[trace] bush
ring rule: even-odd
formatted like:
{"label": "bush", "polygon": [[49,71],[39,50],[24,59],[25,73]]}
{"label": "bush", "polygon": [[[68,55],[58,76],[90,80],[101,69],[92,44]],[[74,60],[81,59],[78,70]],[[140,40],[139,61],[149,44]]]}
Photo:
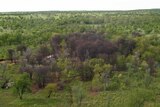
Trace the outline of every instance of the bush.
{"label": "bush", "polygon": [[111,91],[118,90],[119,89],[119,85],[121,85],[117,82],[115,81],[111,82],[110,82],[106,88],[106,90],[113,90]]}
{"label": "bush", "polygon": [[85,89],[84,89],[82,84],[78,85],[72,87],[73,97],[74,100],[72,101],[74,101],[76,105],[80,107],[82,103],[82,100],[85,98],[86,94]]}
{"label": "bush", "polygon": [[31,82],[28,74],[26,73],[22,73],[24,74],[20,75],[20,77],[16,80],[14,85],[15,89],[15,93],[18,94],[19,98],[22,100],[23,99],[23,95],[25,92],[30,90],[30,88]]}
{"label": "bush", "polygon": [[48,95],[47,94],[47,98],[50,98],[52,93],[56,91],[57,89],[57,84],[53,83],[51,83],[47,84],[47,86],[45,87],[45,91],[46,91]]}

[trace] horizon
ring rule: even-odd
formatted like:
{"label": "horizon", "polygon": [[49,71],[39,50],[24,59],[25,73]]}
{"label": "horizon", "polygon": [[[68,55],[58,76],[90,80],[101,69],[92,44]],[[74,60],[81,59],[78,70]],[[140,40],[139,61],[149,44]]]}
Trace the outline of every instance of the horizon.
{"label": "horizon", "polygon": [[1,12],[0,10],[0,13],[18,13],[19,12],[19,13],[23,12],[21,13],[26,12],[26,13],[31,12],[122,12],[131,11],[135,11],[148,10],[160,10],[160,8],[146,8],[144,9],[137,9],[123,10],[39,10],[35,11],[37,10],[34,11],[30,10],[32,11],[11,11]]}
{"label": "horizon", "polygon": [[86,0],[48,0],[10,0],[0,0],[0,12],[27,12],[46,11],[124,11],[135,10],[154,9],[159,9],[160,7],[160,1],[156,0],[149,1],[141,0],[103,0],[92,0],[94,1]]}

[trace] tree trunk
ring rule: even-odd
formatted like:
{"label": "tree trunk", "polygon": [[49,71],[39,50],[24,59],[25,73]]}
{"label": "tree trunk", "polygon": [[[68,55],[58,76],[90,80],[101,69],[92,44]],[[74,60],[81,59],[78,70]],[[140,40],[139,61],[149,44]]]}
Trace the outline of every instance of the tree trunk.
{"label": "tree trunk", "polygon": [[49,91],[49,93],[47,97],[47,98],[51,98],[50,97],[52,93],[52,91]]}
{"label": "tree trunk", "polygon": [[23,99],[22,94],[19,93],[19,97],[21,101]]}

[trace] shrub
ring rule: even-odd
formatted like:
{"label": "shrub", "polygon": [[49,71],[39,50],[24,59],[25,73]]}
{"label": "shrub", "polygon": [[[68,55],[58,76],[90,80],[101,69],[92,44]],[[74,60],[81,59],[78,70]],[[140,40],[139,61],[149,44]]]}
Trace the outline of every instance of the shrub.
{"label": "shrub", "polygon": [[48,95],[47,94],[47,98],[50,98],[52,93],[56,91],[57,89],[57,84],[55,83],[51,83],[47,84],[47,86],[45,87],[45,91],[46,91]]}
{"label": "shrub", "polygon": [[26,91],[30,90],[30,88],[31,82],[28,74],[24,73],[15,81],[14,88],[15,86],[15,93],[18,94],[19,98],[22,100],[23,99],[23,95]]}
{"label": "shrub", "polygon": [[72,87],[73,97],[74,101],[78,107],[80,107],[82,103],[82,101],[85,97],[86,96],[85,89],[84,89],[82,84],[78,85]]}

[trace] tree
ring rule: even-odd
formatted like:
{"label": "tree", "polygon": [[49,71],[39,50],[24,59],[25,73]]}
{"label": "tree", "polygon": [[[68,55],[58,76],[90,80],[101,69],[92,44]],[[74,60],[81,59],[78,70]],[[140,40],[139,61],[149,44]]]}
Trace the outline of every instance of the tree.
{"label": "tree", "polygon": [[70,50],[70,55],[73,57],[78,57],[81,61],[85,61],[87,59],[92,58],[96,58],[100,56],[100,55],[104,55],[107,57],[105,57],[107,61],[112,62],[113,62],[113,58],[114,58],[113,56],[117,50],[116,46],[111,41],[107,40],[105,40],[104,36],[98,35],[100,34],[92,33],[82,33],[82,34],[77,33],[75,34],[74,34],[67,36],[66,42],[69,50]]}
{"label": "tree", "polygon": [[14,84],[15,89],[15,93],[18,94],[18,95],[21,101],[23,98],[23,94],[28,91],[30,90],[30,88],[31,82],[28,74],[24,73],[21,75],[20,76],[15,82],[15,86]]}
{"label": "tree", "polygon": [[13,64],[14,58],[15,50],[13,49],[8,49],[8,55],[9,61],[10,59]]}
{"label": "tree", "polygon": [[57,61],[57,65],[59,69],[60,67],[60,72],[58,73],[61,73],[62,77],[66,79],[71,76],[69,76],[70,72],[72,72],[73,68],[73,66],[71,60],[68,58],[58,58]]}
{"label": "tree", "polygon": [[7,67],[8,69],[7,64],[0,64],[0,87],[3,89],[9,87],[7,85],[9,82],[11,77],[10,76],[8,72],[7,71]]}
{"label": "tree", "polygon": [[33,78],[38,85],[39,88],[44,88],[47,82],[47,79],[49,82],[48,78],[49,80],[48,76],[49,70],[50,72],[50,67],[48,66],[37,66],[35,69],[35,73],[34,78]]}
{"label": "tree", "polygon": [[116,44],[118,48],[118,51],[123,55],[127,56],[132,53],[133,49],[137,48],[136,47],[136,42],[134,40],[130,39],[127,39],[121,38],[117,40]]}
{"label": "tree", "polygon": [[38,64],[42,64],[43,63],[43,59],[47,56],[51,54],[50,53],[49,48],[45,45],[44,45],[40,46],[40,48],[38,50],[36,55],[35,56],[36,60]]}
{"label": "tree", "polygon": [[79,66],[77,70],[79,74],[82,81],[91,81],[93,79],[94,75],[94,73],[92,67],[91,68],[87,62],[84,62],[83,64]]}
{"label": "tree", "polygon": [[30,65],[25,65],[27,66],[21,66],[20,69],[21,72],[25,72],[29,74],[30,79],[32,80],[32,77],[34,72],[34,68]]}
{"label": "tree", "polygon": [[29,48],[27,48],[24,54],[24,56],[28,63],[30,63],[30,61],[32,54],[33,54],[31,49]]}
{"label": "tree", "polygon": [[72,86],[72,92],[74,101],[76,104],[76,106],[81,107],[83,99],[86,97],[86,90],[84,88],[82,83],[78,83],[81,85],[76,85]]}
{"label": "tree", "polygon": [[57,89],[57,84],[55,83],[51,83],[47,84],[47,86],[45,87],[45,91],[48,93],[47,98],[50,98],[52,93],[56,91]]}
{"label": "tree", "polygon": [[97,59],[99,58],[95,58],[88,61],[88,62],[90,66],[91,66],[93,70],[95,75],[98,75],[98,78],[101,83],[104,83],[104,89],[106,89],[107,82],[108,84],[109,82],[109,78],[111,78],[112,74],[111,76],[112,72],[111,73],[112,69],[112,65],[108,64],[105,63],[104,59],[99,59],[101,58]]}
{"label": "tree", "polygon": [[[101,58],[93,58],[89,60],[87,60],[85,61],[85,65],[88,65],[91,69],[93,71],[92,75],[93,73],[94,75],[92,82],[93,83],[98,82],[98,83],[103,85],[104,89],[105,90],[106,90],[108,83],[109,85],[110,79],[111,77],[112,79],[113,74],[112,69],[113,69],[112,65],[105,63],[105,60]],[[91,89],[94,90],[94,87],[95,86],[91,86]],[[99,88],[99,90],[101,86],[100,86],[97,88],[95,88],[97,92],[97,90]]]}
{"label": "tree", "polygon": [[24,55],[23,54],[27,49],[27,47],[23,44],[17,46],[17,51],[20,51],[20,55]]}
{"label": "tree", "polygon": [[60,35],[55,35],[51,40],[50,44],[53,50],[56,55],[56,57],[59,53],[61,47],[60,43],[62,42],[62,36]]}

